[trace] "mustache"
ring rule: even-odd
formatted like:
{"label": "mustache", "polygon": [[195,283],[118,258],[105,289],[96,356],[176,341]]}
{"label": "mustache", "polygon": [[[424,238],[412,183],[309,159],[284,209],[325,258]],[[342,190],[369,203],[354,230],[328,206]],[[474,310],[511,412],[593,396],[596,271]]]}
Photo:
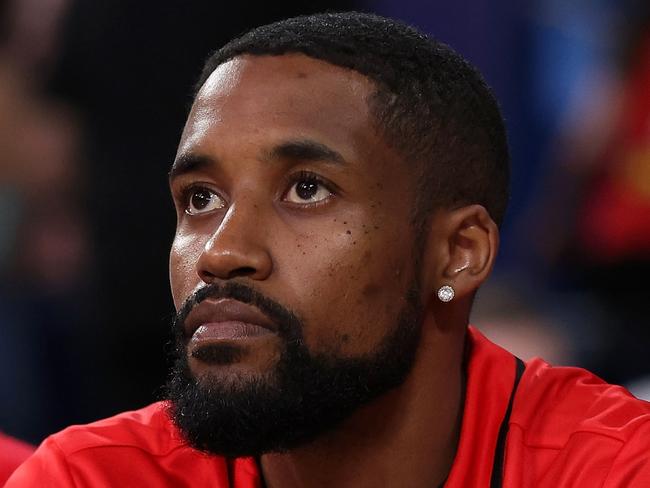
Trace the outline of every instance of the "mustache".
{"label": "mustache", "polygon": [[208,298],[217,299],[233,299],[257,308],[271,319],[278,327],[278,334],[286,339],[300,340],[302,336],[303,322],[297,315],[288,308],[258,291],[252,287],[242,283],[233,282],[225,283],[211,283],[197,290],[188,297],[176,314],[173,323],[175,334],[179,337],[184,337],[184,323],[191,311],[199,304]]}

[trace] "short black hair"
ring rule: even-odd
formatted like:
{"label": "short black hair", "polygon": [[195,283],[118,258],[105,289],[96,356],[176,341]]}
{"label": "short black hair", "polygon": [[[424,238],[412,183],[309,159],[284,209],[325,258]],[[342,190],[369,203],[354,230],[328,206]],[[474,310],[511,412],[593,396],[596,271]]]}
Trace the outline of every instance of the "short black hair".
{"label": "short black hair", "polygon": [[372,14],[353,12],[327,13],[295,17],[256,28],[229,42],[208,58],[196,87],[197,92],[217,66],[239,55],[278,55],[298,53],[361,73],[375,83],[377,90],[368,102],[379,131],[387,143],[408,160],[417,163],[414,167],[418,181],[414,221],[423,226],[432,209],[440,206],[454,207],[475,203],[483,205],[497,224],[501,224],[507,206],[509,179],[509,154],[505,126],[496,99],[478,71],[448,46],[430,38],[408,25]]}

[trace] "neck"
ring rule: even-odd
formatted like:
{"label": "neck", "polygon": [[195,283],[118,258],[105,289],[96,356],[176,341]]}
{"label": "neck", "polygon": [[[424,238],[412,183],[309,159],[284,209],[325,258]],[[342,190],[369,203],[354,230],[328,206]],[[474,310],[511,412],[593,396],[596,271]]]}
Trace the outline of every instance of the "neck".
{"label": "neck", "polygon": [[340,488],[395,487],[432,488],[443,484],[451,468],[459,438],[462,412],[464,331],[441,331],[431,324],[425,324],[422,338],[412,371],[402,385],[359,409],[338,428],[309,444],[285,453],[275,453],[262,456],[261,462],[263,475],[268,488],[314,488],[335,486]]}

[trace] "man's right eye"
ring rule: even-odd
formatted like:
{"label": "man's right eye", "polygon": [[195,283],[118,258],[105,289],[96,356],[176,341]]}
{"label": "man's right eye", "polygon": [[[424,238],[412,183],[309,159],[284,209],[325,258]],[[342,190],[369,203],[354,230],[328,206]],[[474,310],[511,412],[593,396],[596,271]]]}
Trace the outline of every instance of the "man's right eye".
{"label": "man's right eye", "polygon": [[225,202],[215,191],[202,187],[195,187],[187,190],[186,195],[186,204],[185,213],[193,216],[208,213],[215,210],[221,209],[225,207]]}

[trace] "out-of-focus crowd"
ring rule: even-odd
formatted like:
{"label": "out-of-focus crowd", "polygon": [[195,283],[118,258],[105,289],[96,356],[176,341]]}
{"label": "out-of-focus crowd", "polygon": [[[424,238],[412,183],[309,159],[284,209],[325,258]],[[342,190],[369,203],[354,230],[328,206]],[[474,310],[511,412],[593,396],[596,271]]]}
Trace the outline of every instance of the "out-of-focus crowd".
{"label": "out-of-focus crowd", "polygon": [[577,364],[596,372],[611,382],[626,384],[639,396],[650,399],[646,378],[650,375],[650,319],[646,311],[650,292],[648,277],[650,270],[650,8],[636,2],[553,2],[539,2],[534,14],[531,72],[531,106],[541,166],[528,190],[531,194],[530,203],[516,218],[508,246],[516,257],[488,288],[476,313],[496,339],[524,357],[537,354],[562,364]]}
{"label": "out-of-focus crowd", "polygon": [[[58,52],[61,17],[66,13],[66,2],[29,2],[8,3],[2,16],[0,51],[0,420],[0,429],[9,429],[34,441],[34,435],[50,427],[65,406],[53,404],[52,389],[59,395],[71,395],[67,365],[75,358],[74,341],[65,340],[80,333],[81,325],[77,297],[88,272],[89,244],[81,203],[83,180],[80,158],[81,126],[73,107],[48,96],[44,85]],[[31,452],[29,445],[1,436],[0,441],[0,483],[9,476],[8,469]],[[37,8],[43,15],[33,15]]]}

